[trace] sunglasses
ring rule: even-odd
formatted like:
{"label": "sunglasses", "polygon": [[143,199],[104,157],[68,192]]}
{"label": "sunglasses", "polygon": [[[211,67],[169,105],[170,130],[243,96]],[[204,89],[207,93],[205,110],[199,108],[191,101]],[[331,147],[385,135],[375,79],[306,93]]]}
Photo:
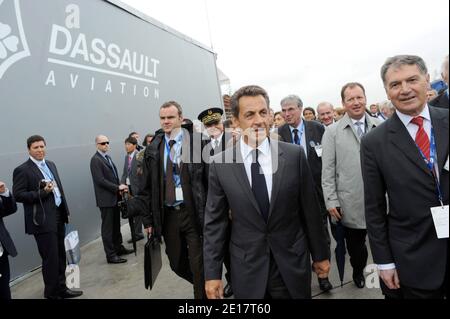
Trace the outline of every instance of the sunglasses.
{"label": "sunglasses", "polygon": [[109,141],[105,142],[97,143],[104,146],[105,145],[109,145]]}

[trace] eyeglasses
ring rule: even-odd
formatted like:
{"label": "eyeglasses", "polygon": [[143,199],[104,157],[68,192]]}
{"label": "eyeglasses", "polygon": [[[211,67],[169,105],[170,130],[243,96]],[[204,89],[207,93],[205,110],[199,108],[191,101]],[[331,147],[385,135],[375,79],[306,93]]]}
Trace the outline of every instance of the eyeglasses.
{"label": "eyeglasses", "polygon": [[102,145],[104,146],[105,145],[109,145],[109,141],[105,142],[96,143]]}

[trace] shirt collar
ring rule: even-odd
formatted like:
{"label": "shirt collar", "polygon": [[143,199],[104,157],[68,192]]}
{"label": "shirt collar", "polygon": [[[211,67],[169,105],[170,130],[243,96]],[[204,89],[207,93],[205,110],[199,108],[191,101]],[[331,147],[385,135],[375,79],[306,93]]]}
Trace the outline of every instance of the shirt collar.
{"label": "shirt collar", "polygon": [[[405,126],[406,127],[414,117],[400,112],[401,111],[396,110],[397,115]],[[420,114],[418,115],[429,121],[431,121],[428,104],[426,104],[424,108]]]}
{"label": "shirt collar", "polygon": [[291,132],[292,134],[294,129],[298,129],[299,133],[300,132],[303,124],[303,119],[301,118],[300,122],[297,127],[294,127],[290,125],[289,126]]}
{"label": "shirt collar", "polygon": [[223,132],[216,138],[212,138],[211,136],[211,139],[214,143],[216,140],[220,142],[222,138],[224,133]]}
{"label": "shirt collar", "polygon": [[[180,143],[182,141],[183,135],[183,129],[180,129],[179,133],[177,134],[173,140],[177,141],[176,142],[176,143]],[[171,137],[166,134],[165,135],[165,141],[168,143],[171,139],[169,138]]]}
{"label": "shirt collar", "polygon": [[357,119],[350,118],[353,124],[353,125],[357,123],[358,122],[366,123],[365,122],[365,113],[361,118],[356,120]]}
{"label": "shirt collar", "polygon": [[[242,156],[244,161],[246,160],[246,159],[251,153],[254,149],[244,142],[243,138],[241,136],[240,147]],[[263,144],[259,145],[257,149],[264,155],[269,156],[270,152],[270,146],[268,138],[267,138],[261,143]]]}
{"label": "shirt collar", "polygon": [[106,157],[107,153],[105,153],[99,150],[96,151],[100,154],[100,155],[106,159]]}
{"label": "shirt collar", "polygon": [[42,162],[45,166],[46,164],[45,159],[44,159],[41,161],[39,161],[30,156],[30,158],[39,168],[42,164]]}

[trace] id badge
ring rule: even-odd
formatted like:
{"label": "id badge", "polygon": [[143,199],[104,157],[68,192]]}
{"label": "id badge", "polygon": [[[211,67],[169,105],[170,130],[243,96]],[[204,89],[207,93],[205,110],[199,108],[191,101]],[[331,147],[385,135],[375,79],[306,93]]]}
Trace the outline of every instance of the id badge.
{"label": "id badge", "polygon": [[315,150],[318,157],[321,158],[322,156],[322,147],[321,145],[317,145],[316,147],[315,145]]}
{"label": "id badge", "polygon": [[449,238],[449,204],[444,206],[432,207],[431,210],[433,220],[436,232],[438,239]]}
{"label": "id badge", "polygon": [[131,185],[130,180],[130,179],[128,176],[126,179],[126,185],[130,186]]}
{"label": "id badge", "polygon": [[449,158],[448,156],[445,164],[443,168],[448,171],[449,171]]}
{"label": "id badge", "polygon": [[176,201],[182,201],[184,200],[183,196],[183,192],[181,187],[178,187],[175,189],[176,193]]}

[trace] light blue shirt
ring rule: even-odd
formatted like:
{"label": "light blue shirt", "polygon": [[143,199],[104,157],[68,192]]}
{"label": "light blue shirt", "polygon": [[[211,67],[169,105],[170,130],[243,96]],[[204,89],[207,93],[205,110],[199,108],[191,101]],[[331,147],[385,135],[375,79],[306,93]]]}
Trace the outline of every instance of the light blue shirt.
{"label": "light blue shirt", "polygon": [[304,135],[305,129],[304,121],[302,118],[298,126],[296,127],[289,126],[291,133],[293,143],[295,143],[294,140],[295,135],[293,131],[295,129],[299,130],[298,131],[298,135],[300,140],[300,144],[303,148],[306,155],[307,153],[306,142],[305,133]]}

